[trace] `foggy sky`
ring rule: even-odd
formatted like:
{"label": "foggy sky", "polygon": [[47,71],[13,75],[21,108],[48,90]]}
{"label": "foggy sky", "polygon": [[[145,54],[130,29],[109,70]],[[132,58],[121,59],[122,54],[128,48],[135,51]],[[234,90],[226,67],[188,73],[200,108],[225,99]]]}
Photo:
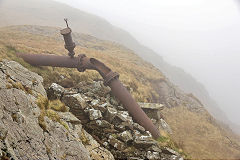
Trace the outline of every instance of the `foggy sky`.
{"label": "foggy sky", "polygon": [[56,0],[65,3],[71,6],[97,15],[103,17],[111,23],[129,32],[139,41],[144,45],[149,47],[154,50],[163,57],[167,61],[171,64],[178,66],[190,73],[200,82],[204,85],[211,95],[217,102],[223,111],[225,111],[230,120],[240,125],[240,96],[239,94],[240,86],[240,13],[236,1],[232,0],[170,0],[166,1],[150,0],[61,0]]}

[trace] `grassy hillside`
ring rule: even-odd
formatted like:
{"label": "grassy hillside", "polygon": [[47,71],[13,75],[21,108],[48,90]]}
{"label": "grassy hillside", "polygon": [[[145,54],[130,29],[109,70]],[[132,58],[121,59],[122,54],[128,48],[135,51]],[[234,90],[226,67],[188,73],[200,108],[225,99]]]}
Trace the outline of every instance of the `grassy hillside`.
{"label": "grassy hillside", "polygon": [[[201,114],[194,112],[189,111],[186,107],[182,106],[178,106],[170,109],[166,107],[162,112],[168,124],[172,127],[173,131],[173,135],[171,135],[174,141],[178,144],[179,148],[181,148],[189,154],[192,158],[203,159],[240,159],[240,144],[239,137],[233,134],[230,130],[226,130],[218,126],[216,122],[212,117],[212,116],[207,113]],[[198,152],[195,151],[198,150]]]}
{"label": "grassy hillside", "polygon": [[213,115],[217,118],[226,120],[226,116],[219,110],[216,104],[209,96],[207,92],[202,85],[195,80],[192,76],[186,73],[181,69],[173,66],[167,63],[157,54],[152,50],[142,45],[127,32],[117,27],[112,25],[108,22],[102,18],[79,10],[63,4],[50,0],[23,0],[19,1],[13,0],[0,0],[0,26],[15,25],[22,25],[29,24],[33,25],[50,26],[61,26],[65,25],[63,21],[63,17],[69,17],[72,29],[77,32],[92,35],[100,39],[108,40],[120,43],[134,51],[138,55],[158,68],[175,84],[179,86],[188,93],[192,93],[199,98],[208,110]]}
{"label": "grassy hillside", "polygon": [[[116,43],[107,41],[102,41],[88,35],[79,34],[75,33],[73,36],[74,40],[78,46],[76,47],[75,52],[78,53],[85,54],[89,57],[93,57],[98,59],[120,74],[120,79],[125,84],[132,89],[133,94],[136,99],[143,102],[152,101],[153,97],[157,97],[157,93],[151,88],[150,82],[151,80],[160,81],[165,78],[161,72],[150,64],[145,62],[130,50]],[[17,60],[14,55],[14,52],[19,51],[29,53],[38,53],[63,54],[67,55],[67,52],[64,48],[64,43],[59,31],[60,29],[45,27],[21,26],[23,27],[15,27],[1,28],[1,38],[0,36],[2,58],[13,58]],[[84,73],[80,73],[76,70],[46,67],[42,68],[30,67],[45,78],[45,85],[48,86],[53,81],[55,81],[63,84],[69,82],[68,85],[77,85],[80,81],[87,80],[101,79],[97,72],[91,71]],[[60,79],[60,75],[64,76],[65,80]],[[73,78],[73,82],[69,80]]]}
{"label": "grassy hillside", "polygon": [[45,26],[64,26],[63,19],[65,17],[69,17],[72,29],[77,32],[92,35],[100,39],[108,40],[122,44],[132,50],[138,55],[145,60],[149,62],[162,71],[173,83],[177,85],[187,93],[192,93],[201,100],[207,110],[217,119],[222,123],[228,124],[233,128],[238,128],[228,120],[227,116],[221,111],[216,103],[209,95],[204,86],[183,70],[179,68],[169,64],[163,60],[161,56],[150,49],[141,44],[133,37],[127,32],[117,27],[112,25],[104,19],[95,15],[90,14],[60,3],[50,0],[23,0],[19,1],[13,0],[0,0],[0,26],[17,25],[23,25],[27,24]]}
{"label": "grassy hillside", "polygon": [[[199,113],[191,111],[183,105],[184,106],[174,106],[173,104],[172,108],[165,108],[163,112],[163,116],[170,125],[174,134],[169,136],[175,141],[176,145],[193,158],[205,158],[232,159],[240,156],[240,142],[239,137],[235,136],[232,132],[221,128],[209,114],[205,111]],[[59,54],[60,55],[67,54],[67,52],[64,48],[64,43],[60,34],[59,33],[60,28],[33,26],[13,26],[11,27],[0,28],[0,58],[16,60],[26,67],[44,77],[44,85],[46,87],[53,82],[57,82],[66,87],[72,87],[83,81],[87,83],[97,79],[101,79],[97,72],[93,71],[88,71],[80,74],[76,69],[71,69],[47,67],[33,67],[27,64],[15,56],[16,52]],[[161,89],[154,87],[153,82],[156,83],[163,81],[169,81],[162,73],[152,65],[143,60],[132,51],[123,46],[113,42],[100,40],[89,35],[74,33],[73,38],[77,45],[75,52],[78,54],[83,53],[89,57],[93,57],[99,59],[115,71],[120,73],[120,79],[130,90],[137,101],[146,102],[157,102],[161,94]]]}

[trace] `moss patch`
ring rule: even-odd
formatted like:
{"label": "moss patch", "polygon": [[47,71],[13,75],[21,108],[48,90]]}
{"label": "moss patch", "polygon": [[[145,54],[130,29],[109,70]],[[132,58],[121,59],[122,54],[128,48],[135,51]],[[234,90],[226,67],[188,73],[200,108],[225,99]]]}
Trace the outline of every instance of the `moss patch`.
{"label": "moss patch", "polygon": [[[46,116],[51,119],[51,120],[59,123],[64,126],[68,131],[69,129],[69,128],[67,124],[62,120],[60,118],[57,112],[50,107],[52,107],[61,108],[63,111],[62,107],[63,109],[62,103],[58,102],[59,103],[53,102],[48,100],[48,98],[41,95],[40,95],[37,100],[37,104],[41,111],[41,112],[38,118],[39,124],[41,128],[45,131],[47,131],[47,126],[45,121],[44,118]],[[61,107],[57,107],[57,103],[59,105],[61,105]]]}
{"label": "moss patch", "polygon": [[6,85],[6,87],[7,89],[14,88],[22,90],[26,93],[28,94],[32,94],[32,90],[28,87],[24,85],[20,82],[14,82],[13,80],[9,79],[8,80],[9,84]]}
{"label": "moss patch", "polygon": [[83,128],[81,131],[80,138],[84,146],[85,145],[89,145],[90,144],[89,140],[86,136],[83,130]]}
{"label": "moss patch", "polygon": [[69,110],[67,106],[58,99],[56,100],[50,101],[49,104],[49,108],[50,108],[56,111],[63,112],[68,112]]}

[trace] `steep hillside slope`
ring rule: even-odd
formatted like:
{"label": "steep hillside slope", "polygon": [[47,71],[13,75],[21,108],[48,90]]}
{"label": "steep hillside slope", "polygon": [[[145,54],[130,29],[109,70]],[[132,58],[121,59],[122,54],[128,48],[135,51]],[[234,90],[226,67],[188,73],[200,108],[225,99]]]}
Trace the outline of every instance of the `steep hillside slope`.
{"label": "steep hillside slope", "polygon": [[[163,116],[172,128],[173,134],[169,135],[175,142],[177,147],[182,149],[185,153],[189,154],[192,158],[239,158],[240,152],[240,139],[229,130],[224,129],[216,123],[216,122],[203,107],[200,100],[193,95],[186,94],[174,85],[157,69],[152,65],[144,61],[140,58],[132,51],[123,46],[113,42],[100,40],[94,37],[88,35],[80,34],[74,32],[73,38],[77,45],[76,49],[76,53],[83,53],[90,57],[94,57],[104,62],[115,71],[120,72],[120,78],[138,102],[158,102],[162,103],[166,106],[163,112]],[[27,64],[15,56],[16,52],[38,53],[59,54],[66,54],[63,41],[58,28],[34,26],[13,26],[11,27],[0,28],[0,58],[12,59],[17,61],[32,71],[36,72],[44,77],[44,85],[46,89],[52,82],[58,83],[65,87],[79,88],[84,84],[90,84],[94,81],[98,81],[102,79],[95,71],[89,71],[80,73],[76,70],[60,68],[44,67],[33,67]]]}
{"label": "steep hillside slope", "polygon": [[120,43],[132,50],[138,55],[158,68],[175,84],[188,93],[192,93],[199,98],[211,114],[216,118],[221,121],[227,122],[228,121],[226,117],[222,111],[218,108],[216,103],[211,99],[207,92],[204,88],[202,84],[198,83],[193,77],[186,73],[182,70],[165,62],[159,55],[152,50],[142,45],[127,32],[117,27],[112,25],[104,19],[88,13],[83,12],[79,10],[57,2],[46,0],[23,0],[19,1],[11,0],[0,0],[0,26],[15,25],[22,25],[29,24],[33,25],[50,26],[64,26],[62,19],[67,16],[71,22],[71,26],[74,31],[78,32],[92,35],[100,39],[108,40]]}
{"label": "steep hillside slope", "polygon": [[[43,78],[35,73],[30,71],[14,61],[1,60],[0,63],[0,160],[7,160],[11,159],[18,160],[24,159],[34,160],[38,159],[45,160],[55,159],[70,160],[83,160],[94,159],[98,160],[131,159],[157,159],[178,160],[182,159],[179,153],[167,147],[162,145],[157,141],[152,139],[151,134],[138,124],[133,122],[132,118],[124,108],[120,106],[114,97],[110,95],[110,88],[103,86],[102,81],[96,81],[89,84],[83,84],[77,88],[64,88],[54,82],[47,90],[47,94],[42,84]],[[150,104],[153,106],[148,113],[154,114],[159,111],[156,104]],[[147,109],[146,104],[142,103],[142,107]]]}

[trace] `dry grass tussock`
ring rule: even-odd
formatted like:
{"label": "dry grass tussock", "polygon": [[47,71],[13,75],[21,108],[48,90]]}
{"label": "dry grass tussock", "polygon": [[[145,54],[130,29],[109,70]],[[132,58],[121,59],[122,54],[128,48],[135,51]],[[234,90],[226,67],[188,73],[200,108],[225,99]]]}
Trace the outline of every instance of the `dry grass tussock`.
{"label": "dry grass tussock", "polygon": [[200,114],[195,112],[192,112],[183,106],[180,106],[172,108],[166,108],[162,111],[165,118],[167,122],[171,127],[173,131],[173,135],[171,137],[175,143],[189,155],[195,159],[240,159],[240,143],[239,139],[230,140],[229,137],[233,138],[234,136],[229,133],[218,126],[213,118],[207,113]]}
{"label": "dry grass tussock", "polygon": [[39,126],[45,131],[47,131],[47,126],[45,121],[45,117],[47,117],[54,121],[59,123],[64,126],[67,130],[69,129],[67,124],[62,120],[60,118],[58,114],[58,112],[67,112],[68,110],[68,108],[59,100],[49,101],[48,98],[41,95],[40,94],[37,100],[37,104],[41,111],[39,117],[38,116]]}

